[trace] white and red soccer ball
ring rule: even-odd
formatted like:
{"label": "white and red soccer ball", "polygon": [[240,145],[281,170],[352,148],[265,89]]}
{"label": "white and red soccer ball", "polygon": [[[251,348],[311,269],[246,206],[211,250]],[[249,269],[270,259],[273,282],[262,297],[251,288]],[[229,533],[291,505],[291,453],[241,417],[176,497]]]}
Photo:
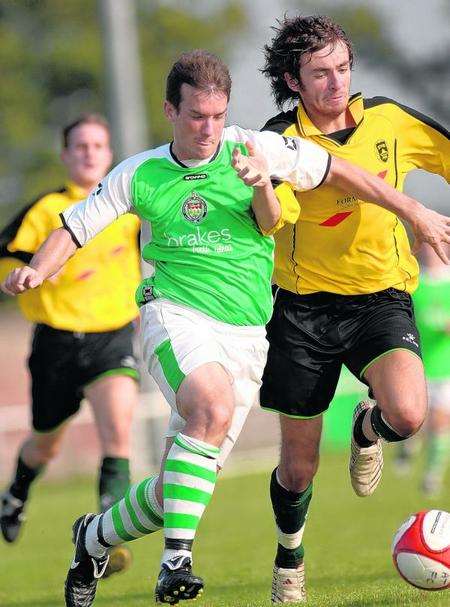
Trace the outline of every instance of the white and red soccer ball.
{"label": "white and red soccer ball", "polygon": [[442,590],[450,587],[450,513],[440,510],[429,510],[419,512],[411,516],[400,527],[395,535],[392,545],[392,554],[395,566],[402,577],[409,583],[418,588],[426,590]]}

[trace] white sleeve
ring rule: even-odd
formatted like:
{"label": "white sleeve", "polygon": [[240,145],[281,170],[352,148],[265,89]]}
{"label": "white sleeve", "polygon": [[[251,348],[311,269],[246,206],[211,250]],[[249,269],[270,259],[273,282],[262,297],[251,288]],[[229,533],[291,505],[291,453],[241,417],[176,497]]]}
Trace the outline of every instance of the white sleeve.
{"label": "white sleeve", "polygon": [[95,236],[120,216],[133,210],[131,188],[131,182],[137,167],[150,156],[150,152],[145,152],[127,159],[115,167],[99,184],[84,201],[68,207],[61,215],[63,225],[70,233],[75,243],[80,247],[84,245]]}
{"label": "white sleeve", "polygon": [[261,132],[244,129],[236,126],[226,128],[226,138],[244,143],[248,140],[255,145],[256,149],[264,155],[268,163],[270,173],[272,178],[281,181],[290,183],[296,190],[305,191],[318,187],[325,179],[328,173],[331,161],[331,157],[329,153],[319,146],[303,138],[283,136],[270,131]]}

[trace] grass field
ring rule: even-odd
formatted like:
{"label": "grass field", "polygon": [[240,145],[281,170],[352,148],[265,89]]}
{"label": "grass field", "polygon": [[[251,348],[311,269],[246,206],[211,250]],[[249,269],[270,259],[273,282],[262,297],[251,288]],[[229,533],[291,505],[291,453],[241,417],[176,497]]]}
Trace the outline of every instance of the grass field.
{"label": "grass field", "polygon": [[[417,469],[412,478],[395,478],[387,464],[382,485],[372,498],[360,499],[353,495],[347,476],[345,455],[324,454],[317,480],[308,524],[305,532],[308,602],[311,607],[374,607],[431,605],[450,606],[450,591],[426,593],[410,587],[399,578],[391,563],[390,544],[394,531],[409,514],[420,509],[435,507],[450,510],[450,488],[437,503],[427,502],[417,491]],[[211,505],[202,522],[195,552],[195,571],[206,579],[205,597],[197,602],[198,607],[269,607],[272,562],[275,538],[267,494],[268,473],[220,479]],[[63,605],[62,586],[71,557],[70,530],[71,522],[78,514],[95,508],[93,481],[82,479],[66,483],[40,483],[35,489],[24,534],[16,546],[0,545],[0,606],[5,607],[59,607]],[[159,562],[161,534],[135,541],[132,547],[135,560],[131,571],[99,583],[95,607],[147,607],[153,604],[153,590]]]}

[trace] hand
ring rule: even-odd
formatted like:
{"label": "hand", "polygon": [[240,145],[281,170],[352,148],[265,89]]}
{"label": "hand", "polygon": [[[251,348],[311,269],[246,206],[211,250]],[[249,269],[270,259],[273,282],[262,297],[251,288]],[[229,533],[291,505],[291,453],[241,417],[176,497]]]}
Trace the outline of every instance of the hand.
{"label": "hand", "polygon": [[412,249],[413,253],[417,253],[423,243],[428,243],[434,250],[439,257],[445,264],[449,264],[450,262],[445,249],[444,243],[450,243],[450,218],[445,216],[425,207],[421,206],[410,223],[414,234],[415,240]]}
{"label": "hand", "polygon": [[256,152],[255,148],[252,143],[248,142],[245,144],[249,154],[248,156],[243,155],[236,146],[233,151],[231,164],[236,171],[238,175],[246,185],[256,187],[264,187],[270,184],[270,176],[268,172],[268,166],[264,156]]}
{"label": "hand", "polygon": [[12,270],[0,286],[1,290],[5,293],[13,296],[21,293],[29,289],[37,287],[41,285],[43,281],[43,278],[36,269],[24,265],[23,267]]}

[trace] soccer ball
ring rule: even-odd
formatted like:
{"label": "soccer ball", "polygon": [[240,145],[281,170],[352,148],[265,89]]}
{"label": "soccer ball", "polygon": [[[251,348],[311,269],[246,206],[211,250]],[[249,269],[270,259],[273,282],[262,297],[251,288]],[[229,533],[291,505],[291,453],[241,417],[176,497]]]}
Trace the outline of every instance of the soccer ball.
{"label": "soccer ball", "polygon": [[394,537],[392,545],[392,552],[394,564],[401,576],[409,583],[418,588],[426,590],[442,590],[450,587],[450,513],[440,510],[420,511],[411,516],[400,527]]}

